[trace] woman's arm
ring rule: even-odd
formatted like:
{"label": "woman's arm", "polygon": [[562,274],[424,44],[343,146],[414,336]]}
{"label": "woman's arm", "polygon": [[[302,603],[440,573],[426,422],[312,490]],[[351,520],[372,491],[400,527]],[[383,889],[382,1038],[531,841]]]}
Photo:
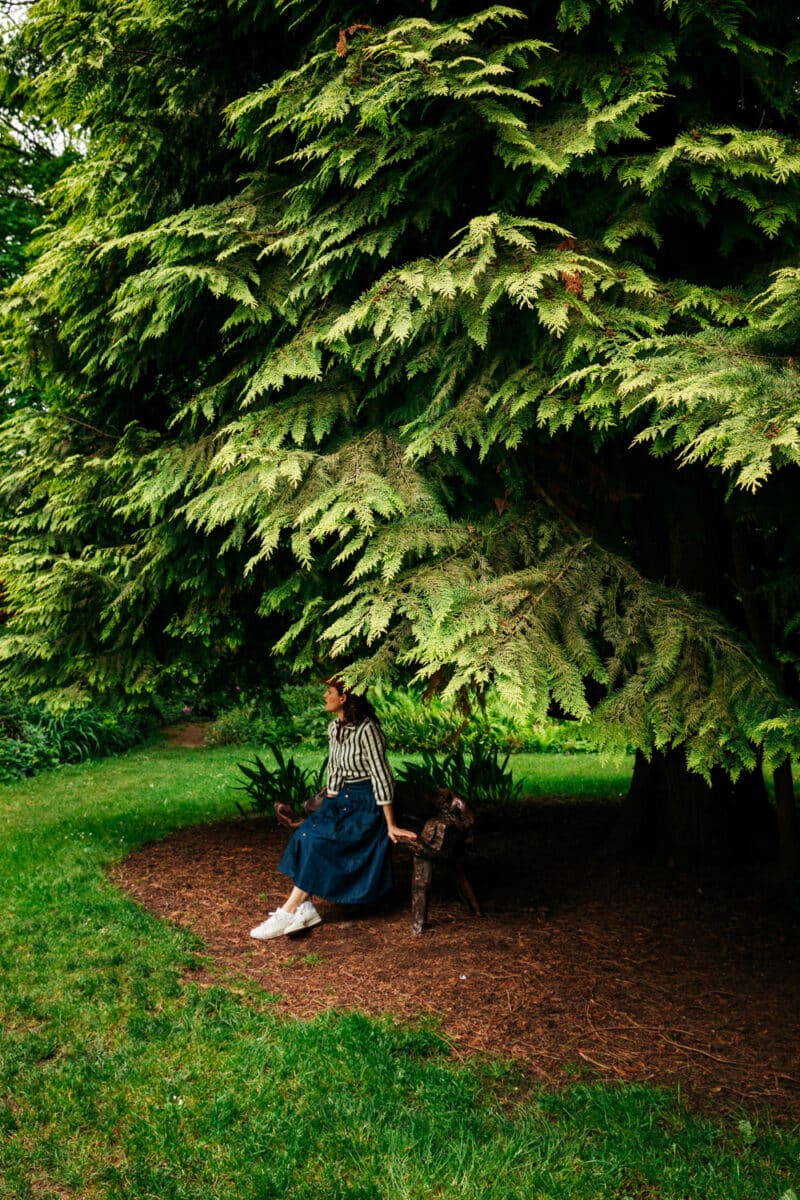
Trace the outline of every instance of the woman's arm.
{"label": "woman's arm", "polygon": [[417,840],[417,834],[412,831],[399,827],[395,823],[393,804],[389,803],[382,806],[387,826],[387,832],[390,839],[394,844],[400,841],[413,841]]}
{"label": "woman's arm", "polygon": [[361,752],[374,790],[376,802],[382,806],[390,805],[393,799],[394,789],[394,781],[385,755],[385,737],[377,725],[372,720],[363,722],[359,729],[359,739]]}
{"label": "woman's arm", "polygon": [[416,834],[396,825],[393,805],[394,781],[385,755],[385,738],[381,730],[372,721],[364,723],[362,735],[362,744],[365,758],[369,767],[369,774],[372,782],[377,804],[382,807],[390,840],[395,843],[399,840],[416,840]]}
{"label": "woman's arm", "polygon": [[339,748],[336,737],[336,721],[331,721],[328,730],[328,742],[327,785],[326,789],[329,796],[336,795],[341,787],[341,772]]}

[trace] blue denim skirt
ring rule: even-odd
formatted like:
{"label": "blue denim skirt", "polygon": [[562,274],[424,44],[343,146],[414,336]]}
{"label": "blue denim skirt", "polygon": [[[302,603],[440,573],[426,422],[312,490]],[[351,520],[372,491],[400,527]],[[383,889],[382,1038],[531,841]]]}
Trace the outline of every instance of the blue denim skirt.
{"label": "blue denim skirt", "polygon": [[279,870],[290,877],[296,886],[315,896],[335,902],[351,904],[374,902],[392,889],[391,845],[383,812],[376,803],[371,782],[347,784],[335,797],[327,796],[318,810],[310,815],[293,834],[279,864]]}

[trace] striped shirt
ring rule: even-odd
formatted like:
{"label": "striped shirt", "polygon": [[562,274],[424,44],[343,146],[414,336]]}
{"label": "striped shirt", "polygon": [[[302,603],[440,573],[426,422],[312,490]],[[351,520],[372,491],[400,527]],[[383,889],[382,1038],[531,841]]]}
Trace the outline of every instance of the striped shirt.
{"label": "striped shirt", "polygon": [[386,740],[380,726],[369,718],[356,725],[333,720],[329,726],[329,747],[327,787],[329,794],[334,795],[339,792],[346,782],[358,779],[369,779],[372,784],[377,804],[386,805],[393,801],[394,782],[386,757]]}

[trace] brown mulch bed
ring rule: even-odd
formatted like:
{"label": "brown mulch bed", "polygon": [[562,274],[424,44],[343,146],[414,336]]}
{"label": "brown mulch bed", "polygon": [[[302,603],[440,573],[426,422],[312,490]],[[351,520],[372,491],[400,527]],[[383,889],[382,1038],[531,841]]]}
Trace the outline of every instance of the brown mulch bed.
{"label": "brown mulch bed", "polygon": [[442,882],[434,881],[429,930],[417,937],[410,929],[409,865],[397,855],[398,892],[379,908],[357,909],[319,902],[324,924],[302,935],[258,944],[248,931],[284,898],[288,882],[275,869],[288,835],[268,820],[236,820],[187,829],[138,851],[113,871],[115,879],[153,913],[193,929],[221,970],[254,979],[269,992],[279,994],[284,1011],[305,1018],[332,1007],[407,1018],[435,1013],[456,1054],[495,1053],[520,1059],[533,1078],[552,1084],[566,1083],[579,1072],[606,1078],[675,1086],[701,1110],[770,1108],[780,1119],[800,1119],[800,1009],[798,993],[800,942],[797,926],[770,893],[753,886],[736,887],[720,875],[702,877],[636,863],[605,863],[595,852],[613,822],[613,810],[600,804],[535,804],[498,820],[484,817],[467,870],[485,914],[471,917]]}

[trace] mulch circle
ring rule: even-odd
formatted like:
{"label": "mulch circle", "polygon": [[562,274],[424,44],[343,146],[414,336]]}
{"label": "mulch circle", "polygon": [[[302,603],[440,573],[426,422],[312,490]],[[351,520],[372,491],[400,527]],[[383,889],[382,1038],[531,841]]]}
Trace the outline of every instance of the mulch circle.
{"label": "mulch circle", "polygon": [[800,1119],[800,1006],[798,1000],[800,937],[793,921],[770,893],[750,886],[736,891],[722,875],[692,875],[636,862],[608,863],[595,853],[614,820],[613,810],[601,804],[535,803],[501,816],[483,815],[467,872],[485,912],[473,918],[435,877],[428,930],[416,937],[410,927],[410,867],[401,852],[396,856],[397,891],[381,907],[359,909],[318,902],[325,923],[301,935],[261,943],[248,933],[289,890],[276,868],[288,835],[267,819],[238,819],[187,829],[135,852],[112,872],[113,878],[149,910],[198,933],[220,970],[256,980],[290,1014],[307,1019],[327,1009],[356,1009],[406,1020],[434,1013],[456,1056],[487,1053],[518,1059],[533,1078],[549,1085],[565,1084],[580,1075],[680,1087],[683,1096],[701,1111],[769,1109],[777,1119]]}

